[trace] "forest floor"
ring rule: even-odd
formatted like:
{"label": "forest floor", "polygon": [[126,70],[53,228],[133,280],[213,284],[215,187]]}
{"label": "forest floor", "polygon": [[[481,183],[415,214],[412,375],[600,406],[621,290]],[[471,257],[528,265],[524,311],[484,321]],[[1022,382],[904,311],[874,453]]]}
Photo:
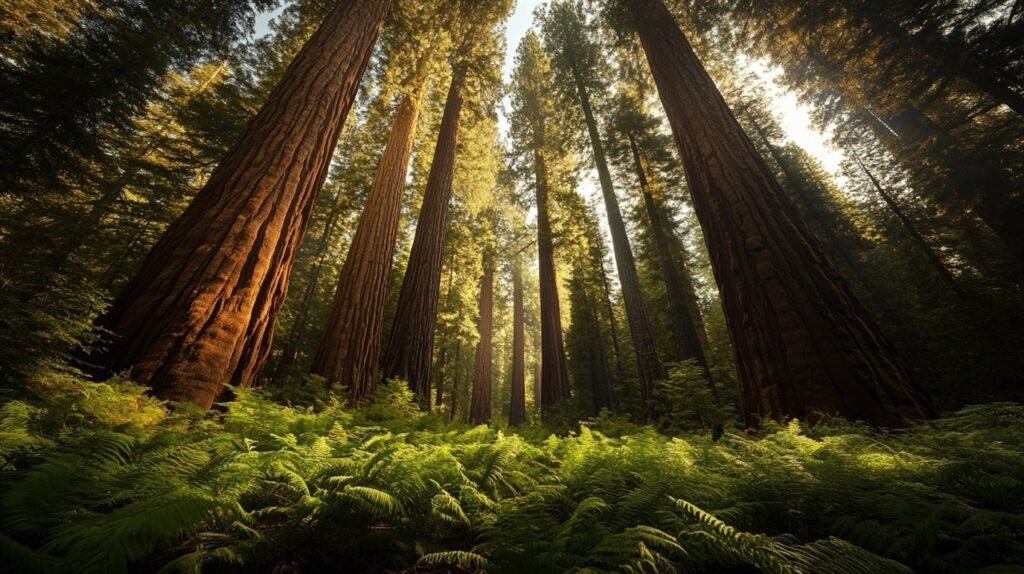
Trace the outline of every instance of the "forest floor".
{"label": "forest floor", "polygon": [[0,570],[23,572],[144,572],[148,571],[265,572],[683,572],[1020,572],[1024,559],[1024,407],[1013,403],[971,407],[931,423],[897,432],[878,432],[853,423],[767,425],[755,434],[729,431],[716,442],[705,432],[667,436],[620,419],[600,417],[569,430],[533,425],[514,430],[470,426],[419,413],[401,390],[389,386],[375,405],[349,410],[330,402],[315,409],[285,407],[252,393],[243,393],[222,411],[207,415],[180,410],[170,413],[131,384],[118,383],[67,388],[40,404],[8,400],[0,414]]}

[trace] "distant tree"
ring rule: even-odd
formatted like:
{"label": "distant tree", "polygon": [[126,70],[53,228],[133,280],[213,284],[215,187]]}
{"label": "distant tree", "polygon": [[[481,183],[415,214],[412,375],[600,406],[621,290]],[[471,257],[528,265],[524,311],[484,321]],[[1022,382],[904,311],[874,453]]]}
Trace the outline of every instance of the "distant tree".
{"label": "distant tree", "polygon": [[510,0],[497,0],[488,2],[463,2],[457,4],[458,15],[453,20],[453,71],[416,229],[416,233],[403,281],[383,363],[385,377],[406,379],[423,407],[428,407],[430,400],[430,368],[434,347],[434,334],[442,269],[442,260],[455,165],[455,159],[465,90],[467,81],[477,110],[492,109],[500,78],[494,63],[499,59],[503,46],[497,25],[507,17],[511,4]]}
{"label": "distant tree", "polygon": [[513,340],[511,376],[511,393],[509,417],[509,426],[523,425],[527,420],[525,396],[525,332],[522,271],[518,261],[513,264],[512,276],[513,280]]}
{"label": "distant tree", "polygon": [[484,252],[483,275],[480,281],[478,328],[479,338],[475,355],[472,394],[469,421],[474,424],[488,424],[491,419],[491,397],[493,354],[493,328],[494,284],[495,261],[492,254]]}
{"label": "distant tree", "polygon": [[629,328],[638,366],[641,401],[646,403],[650,398],[654,382],[665,377],[666,373],[658,354],[654,331],[640,287],[634,256],[611,176],[591,99],[591,92],[601,89],[600,75],[607,66],[602,62],[599,47],[593,40],[595,29],[587,23],[581,2],[562,0],[551,5],[542,19],[544,39],[548,50],[552,55],[552,66],[556,73],[556,85],[565,97],[582,111],[583,117],[602,191]]}
{"label": "distant tree", "polygon": [[[612,307],[606,285],[607,280],[604,265],[607,252],[600,231],[595,210],[576,193],[563,193],[559,195],[560,211],[564,219],[561,248],[564,258],[570,262],[571,275],[568,284],[571,322],[566,336],[571,380],[578,391],[578,399],[595,415],[606,409],[612,410],[616,406],[612,388],[626,381],[616,381],[610,354],[611,315],[604,311]],[[627,394],[640,398],[634,413],[641,421],[650,409],[647,399],[640,388]],[[634,377],[630,382],[637,383]]]}
{"label": "distant tree", "polygon": [[542,411],[547,411],[569,398],[569,383],[563,337],[557,279],[555,275],[553,238],[550,209],[551,145],[548,123],[554,107],[550,62],[537,36],[530,31],[518,48],[512,86],[513,116],[513,138],[521,156],[527,156],[533,172],[537,206],[538,255],[540,282],[541,318],[541,361],[540,394]]}

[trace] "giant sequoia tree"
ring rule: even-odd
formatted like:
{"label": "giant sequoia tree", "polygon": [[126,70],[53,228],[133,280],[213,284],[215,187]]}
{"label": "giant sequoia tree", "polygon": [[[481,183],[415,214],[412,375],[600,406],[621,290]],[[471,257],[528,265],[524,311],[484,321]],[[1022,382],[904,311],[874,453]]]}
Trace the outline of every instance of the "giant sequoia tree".
{"label": "giant sequoia tree", "polygon": [[900,424],[929,415],[931,411],[900,357],[872,322],[843,279],[835,271],[741,128],[661,0],[623,0],[641,41],[684,164],[695,209],[706,238],[736,352],[742,386],[742,407],[748,424],[754,424],[758,417],[809,416],[816,412],[835,413],[880,424]]}
{"label": "giant sequoia tree", "polygon": [[551,163],[548,158],[552,153],[553,143],[550,139],[548,123],[554,108],[550,75],[550,63],[536,35],[531,32],[527,34],[517,51],[517,65],[513,79],[514,133],[522,155],[526,156],[532,171],[537,208],[538,255],[540,282],[541,314],[541,348],[540,398],[542,408],[547,409],[556,406],[569,396],[569,384],[563,336],[557,278],[555,274],[553,234],[550,209]]}
{"label": "giant sequoia tree", "polygon": [[170,228],[148,256],[137,274],[99,323],[113,334],[109,348],[92,358],[107,374],[129,369],[134,379],[152,387],[158,396],[177,401],[189,401],[208,409],[226,384],[252,386],[269,351],[275,316],[286,291],[292,258],[328,169],[333,150],[390,4],[389,0],[357,0],[339,3],[293,61],[276,89],[183,215]]}
{"label": "giant sequoia tree", "polygon": [[421,106],[438,40],[430,34],[437,32],[436,11],[403,10],[402,27],[389,39],[390,57],[398,64],[391,69],[401,78],[398,82],[402,96],[396,108],[390,134],[379,160],[367,201],[341,271],[324,332],[313,360],[312,372],[326,378],[329,383],[339,382],[347,386],[351,402],[373,394],[377,379],[390,275],[394,255],[403,195]]}

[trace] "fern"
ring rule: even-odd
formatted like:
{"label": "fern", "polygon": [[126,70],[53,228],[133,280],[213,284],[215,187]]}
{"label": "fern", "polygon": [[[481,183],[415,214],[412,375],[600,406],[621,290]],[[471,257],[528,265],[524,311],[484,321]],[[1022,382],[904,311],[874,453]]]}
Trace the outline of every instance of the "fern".
{"label": "fern", "polygon": [[282,406],[244,389],[222,414],[165,413],[144,425],[102,425],[97,417],[75,419],[58,439],[41,435],[38,421],[51,416],[47,406],[0,406],[0,441],[10,438],[16,463],[0,474],[0,548],[6,568],[27,572],[96,571],[120,572],[163,568],[165,572],[327,570],[486,570],[495,573],[732,571],[797,572],[958,572],[1009,568],[1024,561],[1024,428],[1019,425],[1024,409],[1010,404],[973,407],[929,425],[890,435],[837,420],[827,425],[767,425],[757,439],[728,434],[716,443],[701,433],[668,437],[639,426],[615,422],[615,437],[601,432],[601,420],[563,437],[530,427],[511,435],[488,427],[467,428],[428,417],[389,419],[382,405],[349,411],[328,403],[320,412]]}
{"label": "fern", "polygon": [[422,555],[417,562],[417,564],[428,566],[454,566],[467,567],[474,570],[478,570],[488,567],[489,563],[483,556],[471,552],[461,551],[447,551]]}

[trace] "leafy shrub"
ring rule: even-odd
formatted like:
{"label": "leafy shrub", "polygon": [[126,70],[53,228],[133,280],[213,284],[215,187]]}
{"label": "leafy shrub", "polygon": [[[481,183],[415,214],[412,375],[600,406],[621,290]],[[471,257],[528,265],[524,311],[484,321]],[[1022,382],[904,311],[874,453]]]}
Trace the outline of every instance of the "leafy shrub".
{"label": "leafy shrub", "polygon": [[727,401],[721,396],[723,391],[717,383],[709,381],[704,369],[692,360],[666,364],[668,377],[655,383],[652,402],[656,427],[663,432],[671,434],[702,429],[708,429],[730,424],[736,419],[732,401]]}

